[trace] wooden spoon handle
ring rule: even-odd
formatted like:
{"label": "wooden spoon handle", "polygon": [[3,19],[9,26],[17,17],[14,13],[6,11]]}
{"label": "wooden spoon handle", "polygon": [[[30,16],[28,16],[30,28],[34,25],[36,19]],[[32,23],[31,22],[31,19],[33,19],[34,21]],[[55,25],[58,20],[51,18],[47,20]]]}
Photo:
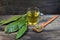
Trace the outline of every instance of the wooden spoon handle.
{"label": "wooden spoon handle", "polygon": [[54,20],[59,16],[57,15],[53,16],[52,18],[45,22],[40,25],[43,27],[45,27]]}

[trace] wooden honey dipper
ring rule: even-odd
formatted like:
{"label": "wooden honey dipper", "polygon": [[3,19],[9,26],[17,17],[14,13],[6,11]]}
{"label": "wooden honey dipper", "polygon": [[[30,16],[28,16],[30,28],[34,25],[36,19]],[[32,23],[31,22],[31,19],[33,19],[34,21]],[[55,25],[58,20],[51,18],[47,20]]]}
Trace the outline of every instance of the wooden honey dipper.
{"label": "wooden honey dipper", "polygon": [[42,25],[38,26],[42,28],[37,28],[37,26],[35,27],[33,27],[33,31],[40,32],[50,23],[58,17],[58,15],[56,15],[54,16],[47,21],[41,24]]}

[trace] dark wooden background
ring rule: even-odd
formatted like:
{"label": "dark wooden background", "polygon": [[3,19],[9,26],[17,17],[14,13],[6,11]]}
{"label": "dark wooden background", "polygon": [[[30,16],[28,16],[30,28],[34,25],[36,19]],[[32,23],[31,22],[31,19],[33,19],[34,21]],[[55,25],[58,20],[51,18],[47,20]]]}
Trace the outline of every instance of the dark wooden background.
{"label": "dark wooden background", "polygon": [[1,15],[5,14],[9,15],[7,14],[22,14],[26,13],[27,8],[32,7],[38,7],[42,13],[47,14],[59,14],[60,12],[60,0],[0,0],[0,15],[3,14]]}

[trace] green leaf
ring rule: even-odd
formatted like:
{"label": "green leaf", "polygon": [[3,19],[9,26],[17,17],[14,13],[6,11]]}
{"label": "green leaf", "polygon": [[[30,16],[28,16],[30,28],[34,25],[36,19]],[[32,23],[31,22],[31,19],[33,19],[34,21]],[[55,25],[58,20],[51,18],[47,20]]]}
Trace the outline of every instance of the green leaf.
{"label": "green leaf", "polygon": [[[23,15],[20,19],[7,25],[5,28],[5,32],[9,33],[14,32],[21,28],[26,22],[25,19],[26,21],[26,17]],[[17,26],[18,26],[18,27],[17,28]]]}
{"label": "green leaf", "polygon": [[16,15],[6,20],[2,20],[0,23],[1,25],[9,23],[13,21],[15,21],[21,17],[23,15]]}
{"label": "green leaf", "polygon": [[5,32],[8,33],[14,32],[18,30],[17,24],[19,23],[16,22],[15,22],[8,24],[5,28]]}
{"label": "green leaf", "polygon": [[24,25],[23,25],[21,29],[17,32],[16,39],[20,38],[25,32],[27,29],[27,24],[26,24]]}
{"label": "green leaf", "polygon": [[27,23],[26,19],[27,21],[26,16],[23,16],[19,21],[18,27],[19,29],[26,23]]}
{"label": "green leaf", "polygon": [[21,25],[19,21],[20,21],[21,17],[20,19],[7,25],[5,28],[5,32],[9,33],[14,32],[18,30],[18,24]]}

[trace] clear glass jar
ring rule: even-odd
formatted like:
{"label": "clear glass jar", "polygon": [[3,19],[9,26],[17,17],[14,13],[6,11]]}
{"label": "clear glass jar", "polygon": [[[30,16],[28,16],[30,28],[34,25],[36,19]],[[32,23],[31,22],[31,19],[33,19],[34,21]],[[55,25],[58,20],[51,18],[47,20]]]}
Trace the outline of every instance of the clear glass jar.
{"label": "clear glass jar", "polygon": [[38,18],[39,20],[40,13],[39,8],[35,7],[31,7],[33,8],[28,8],[27,12],[27,16],[28,24],[31,25],[35,25],[39,22]]}

